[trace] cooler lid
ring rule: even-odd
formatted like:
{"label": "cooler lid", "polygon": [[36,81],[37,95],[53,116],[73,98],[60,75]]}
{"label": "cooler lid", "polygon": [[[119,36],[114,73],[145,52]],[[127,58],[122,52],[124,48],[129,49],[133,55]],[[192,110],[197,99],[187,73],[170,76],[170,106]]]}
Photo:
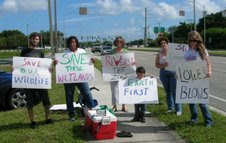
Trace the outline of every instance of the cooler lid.
{"label": "cooler lid", "polygon": [[106,116],[101,116],[97,115],[96,110],[88,110],[87,113],[88,117],[94,121],[96,123],[98,123],[102,121],[103,117],[110,117],[110,121],[113,122],[113,121],[117,121],[116,115],[115,117],[111,112],[110,113],[107,109],[106,112]]}

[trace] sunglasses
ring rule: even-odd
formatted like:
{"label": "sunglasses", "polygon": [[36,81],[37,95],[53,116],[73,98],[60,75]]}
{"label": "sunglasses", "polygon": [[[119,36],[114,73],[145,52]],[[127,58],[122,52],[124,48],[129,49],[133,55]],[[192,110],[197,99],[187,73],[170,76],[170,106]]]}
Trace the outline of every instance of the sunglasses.
{"label": "sunglasses", "polygon": [[198,40],[189,40],[189,42],[198,42]]}

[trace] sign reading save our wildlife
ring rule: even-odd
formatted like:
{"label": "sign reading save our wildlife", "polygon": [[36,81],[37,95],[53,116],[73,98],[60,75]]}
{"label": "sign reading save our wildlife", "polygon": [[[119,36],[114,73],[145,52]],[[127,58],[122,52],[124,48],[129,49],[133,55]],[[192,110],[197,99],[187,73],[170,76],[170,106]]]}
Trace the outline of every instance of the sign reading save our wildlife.
{"label": "sign reading save our wildlife", "polygon": [[182,62],[184,63],[178,65],[176,71],[178,79],[177,78],[176,97],[176,103],[208,103],[209,101],[209,79],[207,76],[208,72],[207,67],[207,63],[204,61],[192,61],[190,62]]}
{"label": "sign reading save our wildlife", "polygon": [[101,57],[102,61],[102,72],[103,80],[106,81],[116,81],[122,77],[123,76],[127,74],[135,74],[136,68],[134,62],[135,64],[135,60],[134,53],[124,53],[120,54],[106,55]]}
{"label": "sign reading save our wildlife", "polygon": [[126,79],[120,79],[119,82],[118,87],[119,85],[119,104],[139,104],[154,103],[158,104],[158,97],[157,86],[157,82],[156,78],[145,77],[141,79],[139,79],[135,77],[130,77]]}
{"label": "sign reading save our wildlife", "polygon": [[59,53],[55,54],[55,59],[58,61],[56,67],[56,83],[70,83],[87,82],[94,79],[94,68],[93,64],[91,60],[91,53],[74,53],[70,52],[72,53]]}
{"label": "sign reading save our wildlife", "polygon": [[189,50],[188,49],[188,45],[186,44],[185,44],[169,43],[168,45],[167,58],[166,58],[168,63],[168,67],[167,65],[165,69],[167,70],[174,71],[176,70],[176,65],[182,62],[183,60],[184,62],[184,55],[185,51]]}
{"label": "sign reading save our wildlife", "polygon": [[42,58],[21,57],[13,57],[13,67],[14,69],[12,75],[12,87],[15,88],[21,88],[40,89],[51,89],[51,74],[49,70],[51,66],[52,62],[52,59]]}

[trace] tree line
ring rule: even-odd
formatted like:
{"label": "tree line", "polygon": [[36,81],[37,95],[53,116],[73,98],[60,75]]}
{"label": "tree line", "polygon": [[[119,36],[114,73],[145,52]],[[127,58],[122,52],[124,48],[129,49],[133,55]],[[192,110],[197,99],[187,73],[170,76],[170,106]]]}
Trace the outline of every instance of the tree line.
{"label": "tree line", "polygon": [[[221,12],[219,12],[214,14],[210,14],[206,16],[206,43],[205,43],[208,49],[226,49],[226,17],[223,17]],[[28,37],[20,31],[18,30],[5,30],[1,32],[0,33],[0,49],[17,49],[23,47],[27,47],[28,41]],[[179,26],[175,26],[169,27],[167,32],[161,33],[165,36],[169,38],[170,42],[179,43],[187,43],[187,33],[194,29],[192,23],[180,22]],[[46,45],[50,45],[50,36],[49,31],[45,31],[41,30],[40,32],[41,36],[41,47],[44,47]],[[197,30],[204,38],[204,19],[203,17],[199,19],[199,21],[197,25]],[[143,45],[144,40],[143,39],[139,39],[137,40],[131,41],[127,43],[128,46],[135,45]],[[158,45],[157,40],[158,42],[158,38],[154,39],[148,39],[148,47],[157,47]],[[93,41],[89,41],[81,43],[84,46],[92,46]],[[59,42],[60,41],[66,41],[62,38],[64,34],[58,31],[58,35],[61,39],[55,40]],[[103,40],[106,41],[108,40]]]}

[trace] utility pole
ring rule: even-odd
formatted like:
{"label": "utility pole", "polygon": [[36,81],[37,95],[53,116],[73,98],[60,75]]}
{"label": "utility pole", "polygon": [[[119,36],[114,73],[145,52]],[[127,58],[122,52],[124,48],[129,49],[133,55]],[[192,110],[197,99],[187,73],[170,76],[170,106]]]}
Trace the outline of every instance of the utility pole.
{"label": "utility pole", "polygon": [[194,16],[194,31],[196,31],[196,17],[195,4],[195,0],[193,0],[193,4]]}
{"label": "utility pole", "polygon": [[206,16],[207,12],[205,10],[205,6],[203,6],[204,10],[203,12],[204,22],[204,43],[206,46]]}
{"label": "utility pole", "polygon": [[57,5],[56,7],[57,3],[56,5],[56,0],[54,0],[54,14],[55,24],[55,28],[54,32],[55,30],[54,35],[54,41],[55,45],[54,43],[55,51],[53,52],[57,53],[58,51],[58,37],[57,24],[57,7],[56,9]]}
{"label": "utility pole", "polygon": [[29,24],[27,24],[27,47],[29,47]]}
{"label": "utility pole", "polygon": [[51,0],[48,0],[48,6],[49,20],[49,25],[50,39],[50,45],[52,49],[51,48],[52,52],[52,57],[55,53],[55,51],[53,41],[53,37],[52,24],[52,20],[51,7]]}
{"label": "utility pole", "polygon": [[147,7],[145,7],[145,21],[144,34],[144,47],[148,46],[147,45]]}

